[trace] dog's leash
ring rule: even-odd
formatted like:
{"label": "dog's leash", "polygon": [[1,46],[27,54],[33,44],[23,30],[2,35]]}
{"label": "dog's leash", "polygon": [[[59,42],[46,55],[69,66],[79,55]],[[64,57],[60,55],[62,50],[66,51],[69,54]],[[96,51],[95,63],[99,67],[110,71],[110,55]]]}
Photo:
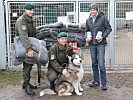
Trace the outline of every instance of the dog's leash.
{"label": "dog's leash", "polygon": [[[57,85],[58,85],[62,82],[58,82],[58,81],[62,74],[62,72],[60,73],[59,74],[54,83]],[[63,63],[62,66],[62,68],[63,66],[62,71],[64,68],[65,70],[68,64],[67,63]]]}

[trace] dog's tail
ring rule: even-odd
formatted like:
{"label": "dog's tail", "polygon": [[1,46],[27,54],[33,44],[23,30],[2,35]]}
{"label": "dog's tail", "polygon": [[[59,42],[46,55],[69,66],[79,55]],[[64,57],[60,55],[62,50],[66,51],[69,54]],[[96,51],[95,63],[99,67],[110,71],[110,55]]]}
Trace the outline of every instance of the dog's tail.
{"label": "dog's tail", "polygon": [[40,96],[44,96],[46,94],[57,94],[51,89],[45,89],[40,92]]}

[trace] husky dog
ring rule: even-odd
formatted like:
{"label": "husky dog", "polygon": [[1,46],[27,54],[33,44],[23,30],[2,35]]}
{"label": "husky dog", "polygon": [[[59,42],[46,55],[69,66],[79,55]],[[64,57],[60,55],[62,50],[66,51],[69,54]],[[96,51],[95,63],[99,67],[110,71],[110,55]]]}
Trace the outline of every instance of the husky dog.
{"label": "husky dog", "polygon": [[[74,93],[75,91],[76,95],[82,95],[83,88],[82,88],[80,83],[83,77],[84,73],[84,71],[82,65],[82,60],[79,55],[76,54],[74,55],[71,57],[72,56],[68,56],[69,60],[68,69],[68,74],[64,76],[64,75],[61,74],[58,78],[55,83],[56,84],[55,88],[55,92],[60,96],[68,96],[72,95],[73,91]],[[47,90],[45,89],[40,92],[40,96],[42,96],[46,94],[52,94],[45,91]],[[54,92],[53,94],[55,94]]]}

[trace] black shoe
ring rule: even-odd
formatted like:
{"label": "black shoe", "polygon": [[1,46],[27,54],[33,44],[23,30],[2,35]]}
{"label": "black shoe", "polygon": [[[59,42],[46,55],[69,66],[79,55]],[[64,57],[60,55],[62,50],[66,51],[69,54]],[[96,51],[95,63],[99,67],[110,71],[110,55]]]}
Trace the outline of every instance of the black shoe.
{"label": "black shoe", "polygon": [[96,87],[100,86],[100,84],[96,82],[89,83],[89,86],[92,87]]}
{"label": "black shoe", "polygon": [[102,86],[102,88],[101,86],[102,90],[108,90],[107,86]]}
{"label": "black shoe", "polygon": [[25,92],[29,95],[35,95],[35,94],[30,87],[30,85],[27,85],[25,88]]}
{"label": "black shoe", "polygon": [[30,88],[33,89],[37,89],[37,86],[35,85],[30,84]]}
{"label": "black shoe", "polygon": [[[29,83],[31,89],[37,89],[37,86],[35,85],[33,85]],[[25,85],[23,83],[22,89],[25,89]]]}
{"label": "black shoe", "polygon": [[50,89],[55,90],[55,84],[52,82],[50,82]]}

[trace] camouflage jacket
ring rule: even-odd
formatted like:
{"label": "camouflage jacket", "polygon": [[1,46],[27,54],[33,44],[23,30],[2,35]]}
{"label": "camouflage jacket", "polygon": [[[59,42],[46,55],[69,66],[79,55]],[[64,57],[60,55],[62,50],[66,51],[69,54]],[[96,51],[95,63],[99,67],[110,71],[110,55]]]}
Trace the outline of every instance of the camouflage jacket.
{"label": "camouflage jacket", "polygon": [[36,33],[36,29],[33,23],[32,17],[28,16],[28,14],[24,13],[23,15],[19,17],[15,25],[15,31],[17,36],[19,36],[23,44],[27,51],[30,49],[32,49],[32,46],[31,45],[28,37],[33,37]]}
{"label": "camouflage jacket", "polygon": [[56,71],[59,72],[61,72],[64,66],[62,65],[64,64],[68,64],[68,56],[70,56],[76,53],[73,52],[73,51],[72,47],[69,45],[67,45],[63,46],[58,43],[56,43],[50,48],[49,53],[49,63],[48,68],[51,67]]}

